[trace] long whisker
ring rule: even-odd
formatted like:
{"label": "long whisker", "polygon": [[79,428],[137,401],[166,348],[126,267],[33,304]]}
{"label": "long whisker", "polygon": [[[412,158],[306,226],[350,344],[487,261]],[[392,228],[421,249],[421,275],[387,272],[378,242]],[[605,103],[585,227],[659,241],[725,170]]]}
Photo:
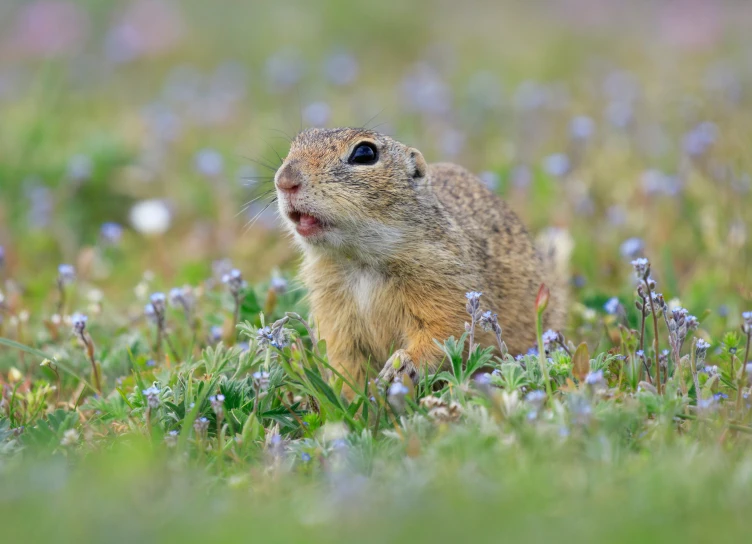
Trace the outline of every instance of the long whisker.
{"label": "long whisker", "polygon": [[254,159],[251,158],[243,155],[239,155],[243,158],[270,170],[276,173],[278,167],[275,167],[263,161]]}
{"label": "long whisker", "polygon": [[293,138],[290,137],[289,134],[282,130],[274,128],[266,127],[263,129],[278,132],[286,138],[288,142],[292,143]]}
{"label": "long whisker", "polygon": [[264,141],[267,145],[274,153],[278,159],[280,166],[284,161],[282,157],[281,157],[274,147],[265,140]]}
{"label": "long whisker", "polygon": [[272,189],[261,194],[244,204],[241,209],[234,217],[236,218],[240,215],[246,211],[257,201],[266,197],[275,192],[275,189]]}
{"label": "long whisker", "polygon": [[275,197],[260,211],[247,223],[243,230],[243,235],[247,234],[258,219],[272,204],[276,202],[277,198]]}
{"label": "long whisker", "polygon": [[245,187],[250,187],[256,185],[262,185],[273,182],[274,178],[273,176],[258,176],[260,177],[253,176],[241,177],[237,179],[248,183],[241,184]]}
{"label": "long whisker", "polygon": [[385,125],[387,124],[386,120],[385,122],[380,123],[377,125],[376,125],[371,129],[369,130],[375,131],[380,127]]}
{"label": "long whisker", "polygon": [[361,128],[366,129],[368,128],[368,124],[375,120],[378,117],[384,112],[385,108],[384,108],[367,120]]}

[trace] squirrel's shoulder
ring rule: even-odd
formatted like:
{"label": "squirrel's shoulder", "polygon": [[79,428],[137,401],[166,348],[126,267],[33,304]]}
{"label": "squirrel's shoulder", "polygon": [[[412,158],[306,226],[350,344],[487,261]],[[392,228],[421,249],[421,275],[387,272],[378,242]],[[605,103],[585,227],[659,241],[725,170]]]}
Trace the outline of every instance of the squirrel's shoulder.
{"label": "squirrel's shoulder", "polygon": [[451,163],[436,163],[428,165],[428,176],[433,190],[443,204],[455,212],[466,212],[472,216],[483,216],[487,219],[509,215],[510,210],[506,202],[491,190],[474,174],[461,166]]}
{"label": "squirrel's shoulder", "polygon": [[492,191],[475,175],[463,167],[450,163],[435,163],[428,166],[428,174],[433,191],[444,207],[468,235],[484,237],[491,236],[495,244],[499,244],[505,248],[524,246],[526,250],[532,247],[528,233],[524,225],[505,200]]}

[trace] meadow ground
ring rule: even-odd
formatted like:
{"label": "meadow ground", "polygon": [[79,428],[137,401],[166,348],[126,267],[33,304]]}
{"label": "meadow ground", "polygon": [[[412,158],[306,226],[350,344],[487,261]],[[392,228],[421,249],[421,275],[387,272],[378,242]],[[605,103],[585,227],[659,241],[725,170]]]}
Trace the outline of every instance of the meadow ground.
{"label": "meadow ground", "polygon": [[[742,541],[749,532],[752,503],[752,281],[752,159],[749,152],[752,103],[752,9],[738,3],[688,1],[667,3],[567,0],[522,4],[349,1],[239,4],[229,2],[11,0],[0,7],[0,521],[4,542],[336,541],[574,541],[601,542]],[[340,395],[344,377],[330,376],[325,344],[312,337],[304,290],[295,278],[298,257],[277,221],[270,176],[301,126],[373,126],[421,149],[429,161],[454,161],[478,173],[538,232],[550,227],[567,230],[573,239],[570,322],[563,331],[542,331],[530,352],[514,358],[493,346],[462,355],[466,338],[439,339],[447,356],[446,370],[416,385],[365,386],[350,403]],[[494,328],[494,309],[472,295],[467,302],[480,327]]]}

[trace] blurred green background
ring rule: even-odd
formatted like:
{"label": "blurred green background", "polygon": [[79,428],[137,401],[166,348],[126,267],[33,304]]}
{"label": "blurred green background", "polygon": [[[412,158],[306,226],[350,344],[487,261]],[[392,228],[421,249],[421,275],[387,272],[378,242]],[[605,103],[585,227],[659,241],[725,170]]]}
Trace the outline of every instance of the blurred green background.
{"label": "blurred green background", "polygon": [[[296,132],[307,126],[373,126],[419,148],[429,161],[453,161],[470,169],[503,196],[536,232],[552,226],[565,229],[573,236],[571,336],[595,344],[602,332],[595,314],[611,296],[632,300],[630,259],[648,255],[663,293],[700,317],[705,337],[738,327],[741,313],[752,305],[752,216],[750,136],[752,125],[752,4],[742,2],[574,0],[488,2],[327,0],[315,2],[4,0],[0,5],[0,298],[14,317],[26,313],[30,332],[7,329],[4,334],[32,343],[56,305],[55,279],[59,263],[75,264],[82,294],[101,292],[114,323],[142,313],[145,294],[133,291],[146,272],[155,289],[205,280],[216,259],[230,258],[250,282],[267,281],[272,274],[294,275],[298,257],[279,227],[274,207],[268,208],[272,175]],[[536,441],[517,466],[514,446],[501,458],[476,458],[483,437],[435,444],[433,461],[448,453],[447,477],[411,466],[371,468],[382,477],[368,483],[263,478],[251,470],[255,493],[212,488],[217,482],[156,456],[130,435],[114,453],[20,466],[0,464],[9,485],[0,490],[0,517],[10,542],[51,540],[64,533],[70,540],[158,542],[242,538],[253,530],[259,538],[378,541],[383,533],[427,540],[467,537],[482,526],[489,534],[546,542],[563,531],[591,541],[721,540],[744,527],[749,499],[749,462],[719,447],[682,464],[690,443],[675,451],[659,442],[652,462],[640,451],[616,474],[598,461],[601,451],[561,451]],[[500,511],[506,514],[504,528],[495,524]]]}
{"label": "blurred green background", "polygon": [[[246,264],[249,278],[264,278],[274,266],[290,267],[295,258],[286,243],[276,243],[275,215],[262,198],[245,209],[244,204],[270,187],[269,175],[285,154],[288,138],[305,126],[370,125],[419,147],[430,161],[453,160],[484,176],[537,231],[551,225],[567,228],[577,240],[572,274],[590,296],[623,283],[623,242],[637,236],[643,243],[624,248],[645,252],[661,265],[673,296],[682,290],[692,310],[736,308],[740,296],[748,301],[750,204],[749,155],[750,6],[732,2],[601,2],[582,0],[519,3],[387,2],[176,2],[149,0],[130,2],[73,1],[4,2],[0,19],[0,237],[10,269],[38,274],[55,260],[76,262],[82,248],[98,241],[101,223],[113,221],[126,226],[125,248],[136,248],[108,280],[109,285],[157,267],[170,279],[191,274],[215,258],[229,256]],[[163,198],[172,216],[166,235],[146,239],[131,230],[128,214],[136,201]],[[258,215],[250,231],[243,225]]]}

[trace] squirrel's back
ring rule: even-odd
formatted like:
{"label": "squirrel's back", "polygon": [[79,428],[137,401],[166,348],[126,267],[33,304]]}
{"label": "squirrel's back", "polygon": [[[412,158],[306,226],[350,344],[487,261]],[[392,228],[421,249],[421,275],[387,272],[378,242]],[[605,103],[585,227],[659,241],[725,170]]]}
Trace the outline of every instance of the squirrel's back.
{"label": "squirrel's back", "polygon": [[[505,201],[489,189],[479,178],[460,166],[449,163],[437,163],[428,165],[428,174],[434,193],[461,230],[467,244],[468,264],[475,267],[482,283],[473,289],[484,292],[484,304],[498,312],[511,340],[510,349],[517,352],[532,346],[534,302],[540,284],[545,284],[550,288],[552,296],[546,318],[547,326],[557,329],[564,327],[566,298],[566,272],[570,249],[566,244],[557,243],[549,236],[540,237],[537,245],[522,222]],[[526,343],[521,345],[513,340],[517,337],[523,337]],[[526,327],[531,333],[521,333]]]}

